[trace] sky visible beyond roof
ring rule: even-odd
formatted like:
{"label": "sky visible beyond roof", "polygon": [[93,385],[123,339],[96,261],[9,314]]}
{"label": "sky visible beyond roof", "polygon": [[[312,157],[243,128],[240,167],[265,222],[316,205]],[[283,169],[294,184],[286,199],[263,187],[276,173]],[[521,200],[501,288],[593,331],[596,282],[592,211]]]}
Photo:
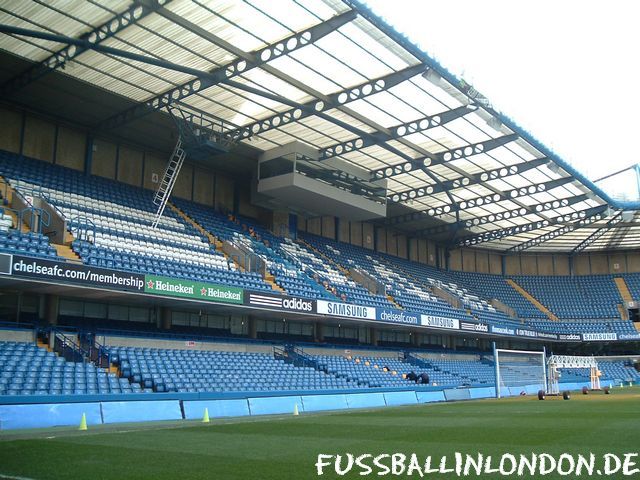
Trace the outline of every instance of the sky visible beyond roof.
{"label": "sky visible beyond roof", "polygon": [[506,0],[459,0],[455,1],[415,0],[365,0],[372,10],[417,44],[456,76],[464,78],[491,101],[495,108],[510,117],[592,180],[640,162],[640,123],[637,116],[640,109],[640,93],[637,84],[640,79],[640,2],[620,0],[599,1],[589,0],[542,0],[517,2]]}

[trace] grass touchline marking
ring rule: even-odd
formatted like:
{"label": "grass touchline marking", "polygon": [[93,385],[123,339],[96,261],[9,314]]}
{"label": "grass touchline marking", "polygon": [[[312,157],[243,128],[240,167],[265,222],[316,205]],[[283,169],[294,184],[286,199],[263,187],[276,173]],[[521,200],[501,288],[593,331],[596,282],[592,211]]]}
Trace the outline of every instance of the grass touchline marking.
{"label": "grass touchline marking", "polygon": [[19,476],[14,476],[2,474],[0,472],[0,479],[11,480],[36,480],[31,478],[27,477]]}

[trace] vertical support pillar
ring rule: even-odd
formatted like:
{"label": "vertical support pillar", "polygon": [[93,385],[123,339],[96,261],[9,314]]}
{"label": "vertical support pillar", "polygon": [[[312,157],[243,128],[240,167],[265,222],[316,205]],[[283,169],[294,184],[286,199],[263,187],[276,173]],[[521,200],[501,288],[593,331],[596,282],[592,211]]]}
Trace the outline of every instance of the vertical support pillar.
{"label": "vertical support pillar", "polygon": [[171,327],[171,311],[169,307],[164,306],[160,308],[160,328],[165,330],[169,330]]}
{"label": "vertical support pillar", "polygon": [[378,332],[375,328],[371,327],[370,328],[370,342],[372,346],[377,346],[378,344]]}
{"label": "vertical support pillar", "polygon": [[56,295],[47,294],[45,301],[45,319],[48,325],[54,326],[58,324],[59,304],[59,297]]}
{"label": "vertical support pillar", "polygon": [[289,220],[288,224],[289,228],[288,227],[289,233],[289,237],[293,239],[297,239],[298,223],[298,218],[297,214],[293,213],[289,213]]}
{"label": "vertical support pillar", "polygon": [[257,339],[257,321],[255,317],[249,315],[248,320],[248,335],[250,339]]}
{"label": "vertical support pillar", "polygon": [[324,341],[324,325],[320,322],[315,322],[314,325],[314,342],[319,343],[323,343]]}
{"label": "vertical support pillar", "polygon": [[494,363],[495,384],[496,398],[501,398],[500,383],[499,373],[498,354],[495,340],[492,344]]}

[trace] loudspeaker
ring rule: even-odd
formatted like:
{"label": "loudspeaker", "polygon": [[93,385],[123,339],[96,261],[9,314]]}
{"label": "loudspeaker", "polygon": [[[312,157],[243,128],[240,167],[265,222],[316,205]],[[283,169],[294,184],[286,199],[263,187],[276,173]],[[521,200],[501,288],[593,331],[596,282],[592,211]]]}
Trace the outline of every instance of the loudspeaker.
{"label": "loudspeaker", "polygon": [[539,390],[538,393],[538,399],[541,400],[545,400],[545,391],[543,390]]}
{"label": "loudspeaker", "polygon": [[571,396],[570,397],[570,392],[568,391],[564,391],[563,394],[563,399],[566,400],[570,400]]}

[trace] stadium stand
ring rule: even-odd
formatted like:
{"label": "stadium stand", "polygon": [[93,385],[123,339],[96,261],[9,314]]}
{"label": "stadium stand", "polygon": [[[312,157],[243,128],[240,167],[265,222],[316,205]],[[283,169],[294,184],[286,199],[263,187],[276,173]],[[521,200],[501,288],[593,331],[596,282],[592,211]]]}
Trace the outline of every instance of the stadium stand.
{"label": "stadium stand", "polygon": [[[161,229],[151,229],[154,216],[149,192],[98,177],[87,177],[74,170],[51,165],[5,152],[0,158],[0,172],[17,191],[28,197],[41,196],[62,213],[76,239],[72,247],[85,264],[128,271],[202,280],[260,290],[270,290],[269,286],[255,273],[237,271],[234,264],[228,260],[194,229],[169,212],[161,221]],[[21,244],[29,248],[33,235],[21,236]],[[38,244],[47,247],[42,236],[37,236]]]}
{"label": "stadium stand", "polygon": [[102,394],[137,393],[150,392],[141,388],[140,384],[135,382],[131,383],[125,378],[118,378],[115,373],[111,373],[104,369],[98,368],[91,363],[66,361],[63,357],[59,356],[36,345],[23,342],[0,342],[0,395],[54,395],[58,394],[67,395]]}
{"label": "stadium stand", "polygon": [[273,391],[339,389],[361,388],[361,385],[352,383],[347,379],[327,374],[310,367],[297,367],[266,353],[224,352],[114,347],[109,350],[120,367],[123,376],[127,377],[159,392],[216,392],[239,391]]}
{"label": "stadium stand", "polygon": [[[307,233],[300,233],[300,241],[279,237],[250,219],[225,215],[192,202],[176,199],[175,204],[204,229],[199,231],[170,209],[161,220],[161,230],[149,229],[154,217],[148,191],[98,177],[88,177],[76,171],[4,152],[0,156],[0,172],[14,189],[25,197],[42,196],[63,215],[76,239],[72,248],[85,264],[127,271],[201,280],[256,290],[269,291],[273,288],[256,272],[242,271],[204,235],[204,231],[218,239],[244,248],[263,260],[280,289],[289,294],[309,298],[335,299],[355,304],[388,308],[401,308],[429,315],[479,321],[490,325],[517,327],[527,325],[549,333],[612,332],[627,334],[636,332],[631,323],[620,319],[617,307],[622,301],[612,275],[566,276],[514,276],[514,280],[557,315],[562,323],[548,321],[543,313],[498,275],[447,271]],[[25,232],[12,228],[12,217],[3,214],[0,235],[0,250],[45,258],[57,258],[56,250],[43,233]],[[361,269],[383,284],[384,292],[373,293],[354,281],[350,273],[351,269]],[[493,297],[517,312],[517,319],[497,310],[490,302]],[[640,293],[639,274],[625,274],[630,290],[635,294]],[[435,294],[436,290],[445,292],[445,299]]]}

